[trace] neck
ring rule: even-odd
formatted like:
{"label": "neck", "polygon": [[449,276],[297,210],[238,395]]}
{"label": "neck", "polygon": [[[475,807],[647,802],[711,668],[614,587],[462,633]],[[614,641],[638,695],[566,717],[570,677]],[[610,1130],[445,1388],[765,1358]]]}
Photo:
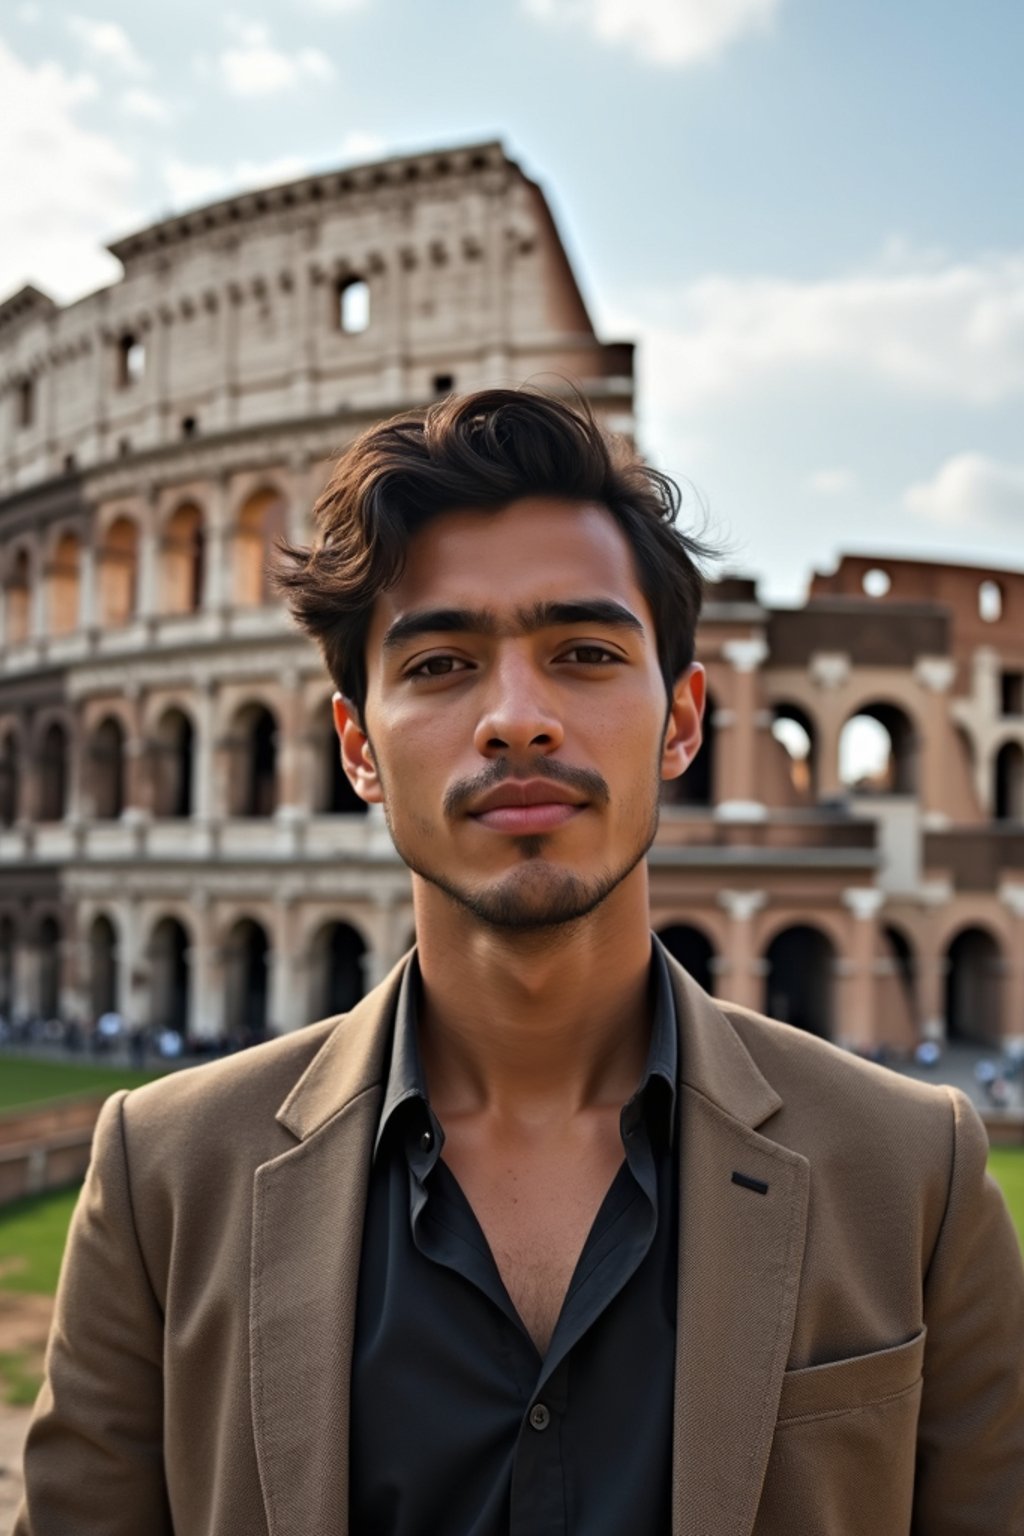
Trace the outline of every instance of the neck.
{"label": "neck", "polygon": [[432,1100],[440,1115],[481,1111],[516,1119],[569,1116],[587,1108],[622,1103],[634,1090],[642,1072],[649,1039],[648,983],[651,945],[645,868],[640,864],[596,910],[578,922],[524,933],[487,927],[435,889],[416,879],[417,940],[424,991],[420,1046]]}

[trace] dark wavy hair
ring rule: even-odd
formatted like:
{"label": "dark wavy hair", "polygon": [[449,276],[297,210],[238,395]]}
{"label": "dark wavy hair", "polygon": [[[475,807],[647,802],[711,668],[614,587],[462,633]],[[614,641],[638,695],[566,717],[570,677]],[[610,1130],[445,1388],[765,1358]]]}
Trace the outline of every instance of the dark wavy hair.
{"label": "dark wavy hair", "polygon": [[269,574],[300,627],[318,643],[333,683],[361,719],[366,697],[366,641],[374,600],[401,576],[409,541],[436,516],[459,509],[498,509],[521,497],[547,495],[602,504],[615,519],[632,549],[638,580],[653,614],[661,672],[670,698],[678,675],[691,665],[705,579],[699,563],[717,556],[711,544],[677,529],[681,492],[673,480],[644,463],[626,440],[604,434],[582,396],[569,403],[536,390],[496,388],[445,398],[423,410],[401,414],[368,429],[343,453],[313,511],[315,538],[310,548],[278,541]]}

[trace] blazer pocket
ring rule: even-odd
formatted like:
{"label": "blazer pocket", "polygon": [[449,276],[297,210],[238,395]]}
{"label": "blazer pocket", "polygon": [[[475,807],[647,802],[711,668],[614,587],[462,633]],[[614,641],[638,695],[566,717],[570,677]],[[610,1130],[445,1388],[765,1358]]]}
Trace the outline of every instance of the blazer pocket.
{"label": "blazer pocket", "polygon": [[788,1371],[784,1375],[777,1422],[851,1411],[886,1398],[895,1396],[912,1387],[921,1379],[927,1329],[923,1328],[913,1338],[899,1345],[839,1361]]}

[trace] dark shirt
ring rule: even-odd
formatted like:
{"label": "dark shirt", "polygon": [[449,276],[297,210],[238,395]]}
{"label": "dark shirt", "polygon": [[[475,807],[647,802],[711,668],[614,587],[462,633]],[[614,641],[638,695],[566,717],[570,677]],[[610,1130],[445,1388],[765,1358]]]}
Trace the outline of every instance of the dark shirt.
{"label": "dark shirt", "polygon": [[587,1237],[546,1354],[542,1360],[509,1297],[479,1223],[443,1157],[444,1133],[429,1104],[417,1043],[418,965],[412,959],[398,999],[392,1056],[371,1172],[361,1259],[352,1380],[350,1525],[357,1536],[663,1536],[670,1528],[676,1281],[677,1182],[674,1153],[678,1043],[674,1003],[664,958],[654,944],[651,968],[652,1028],[647,1062],[639,1088],[620,1113],[624,1156]]}

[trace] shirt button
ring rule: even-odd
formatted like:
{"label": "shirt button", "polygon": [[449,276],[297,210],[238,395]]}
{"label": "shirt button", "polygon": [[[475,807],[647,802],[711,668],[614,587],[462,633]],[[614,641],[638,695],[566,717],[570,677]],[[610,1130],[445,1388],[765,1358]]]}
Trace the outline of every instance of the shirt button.
{"label": "shirt button", "polygon": [[432,1150],[434,1143],[433,1133],[429,1131],[424,1131],[420,1138],[420,1147],[424,1152],[428,1152]]}
{"label": "shirt button", "polygon": [[529,1422],[536,1431],[541,1432],[547,1428],[550,1422],[550,1413],[547,1407],[541,1403],[536,1403],[531,1409],[529,1415]]}

